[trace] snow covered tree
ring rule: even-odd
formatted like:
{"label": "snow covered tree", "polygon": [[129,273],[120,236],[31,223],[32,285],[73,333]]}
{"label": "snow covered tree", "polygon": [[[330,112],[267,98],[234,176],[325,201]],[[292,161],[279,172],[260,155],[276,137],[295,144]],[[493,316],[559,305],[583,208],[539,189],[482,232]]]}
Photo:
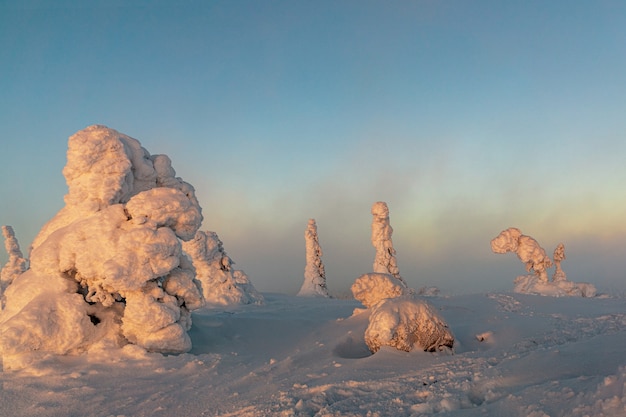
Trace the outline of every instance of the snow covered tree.
{"label": "snow covered tree", "polygon": [[63,171],[68,187],[64,206],[40,231],[33,242],[30,257],[30,268],[12,280],[5,292],[6,307],[0,314],[0,352],[3,356],[35,352],[71,353],[84,351],[96,346],[121,346],[130,342],[151,351],[176,353],[188,351],[192,345],[187,331],[192,327],[190,311],[202,306],[202,296],[191,265],[186,265],[180,242],[193,238],[202,221],[202,214],[192,186],[176,176],[169,159],[163,155],[150,155],[137,140],[104,126],[93,125],[69,137],[66,166]]}
{"label": "snow covered tree", "polygon": [[297,295],[307,297],[329,297],[329,295],[326,283],[325,269],[321,258],[323,254],[319,242],[316,223],[314,219],[309,219],[307,227],[304,234],[306,246],[305,254],[306,256],[306,264],[304,274],[304,281]]}
{"label": "snow covered tree", "polygon": [[18,242],[16,238],[12,227],[7,225],[8,226],[2,226],[2,231],[5,241],[5,247],[9,257],[7,262],[0,272],[0,296],[2,296],[3,290],[18,276],[27,270],[27,261],[23,256]]}
{"label": "snow covered tree", "polygon": [[371,241],[376,251],[373,267],[373,272],[380,273],[390,274],[400,281],[406,287],[406,283],[400,275],[395,256],[396,252],[393,246],[392,237],[393,230],[390,224],[388,205],[384,202],[375,202],[371,208],[371,212],[373,216]]}
{"label": "snow covered tree", "polygon": [[383,346],[390,346],[400,350],[407,351],[420,350],[434,352],[453,347],[455,339],[446,322],[438,313],[435,308],[423,300],[417,298],[412,294],[399,297],[385,299],[373,307],[369,319],[369,323],[365,333],[365,341],[371,352],[375,353]]}
{"label": "snow covered tree", "polygon": [[190,257],[196,272],[196,279],[201,283],[203,295],[205,300],[205,305],[221,305],[221,306],[253,303],[260,304],[264,301],[263,297],[254,287],[245,273],[240,270],[235,270],[231,267],[234,263],[223,248],[223,244],[216,233],[211,231],[198,231],[193,239],[183,243],[183,249]]}
{"label": "snow covered tree", "polygon": [[555,272],[552,279],[554,282],[561,281],[567,281],[567,275],[563,270],[561,266],[561,262],[566,259],[564,247],[564,243],[559,243],[555,250],[553,254],[553,258],[555,266]]}

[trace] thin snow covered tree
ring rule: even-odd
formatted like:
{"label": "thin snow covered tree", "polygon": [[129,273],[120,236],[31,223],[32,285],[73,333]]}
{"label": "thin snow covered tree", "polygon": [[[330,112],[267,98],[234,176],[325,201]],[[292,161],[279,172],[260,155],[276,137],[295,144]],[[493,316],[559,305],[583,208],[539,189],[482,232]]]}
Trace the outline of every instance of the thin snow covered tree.
{"label": "thin snow covered tree", "polygon": [[12,226],[2,226],[2,232],[5,239],[5,247],[9,257],[7,262],[0,272],[0,297],[3,291],[13,280],[15,278],[27,270],[27,261],[23,256],[18,242],[16,238]]}
{"label": "thin snow covered tree", "polygon": [[392,237],[393,230],[390,224],[388,205],[384,202],[377,202],[372,205],[371,212],[373,216],[371,241],[376,251],[373,267],[373,272],[380,273],[390,274],[400,281],[407,288],[406,282],[400,275],[395,256],[396,252],[393,246]]}
{"label": "thin snow covered tree", "polygon": [[564,243],[559,243],[555,250],[553,254],[553,259],[556,269],[552,279],[554,281],[567,281],[567,275],[563,270],[561,266],[561,262],[566,259],[564,247]]}
{"label": "thin snow covered tree", "polygon": [[306,264],[304,274],[304,281],[300,290],[297,296],[312,297],[330,297],[327,289],[325,271],[324,265],[321,258],[323,254],[319,242],[316,223],[315,219],[309,219],[307,227],[304,234],[306,245]]}

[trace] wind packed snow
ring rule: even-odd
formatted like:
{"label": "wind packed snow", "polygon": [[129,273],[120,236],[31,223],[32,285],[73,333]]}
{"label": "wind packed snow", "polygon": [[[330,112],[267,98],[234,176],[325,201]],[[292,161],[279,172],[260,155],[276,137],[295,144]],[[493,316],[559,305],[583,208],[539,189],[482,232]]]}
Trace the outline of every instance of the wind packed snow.
{"label": "wind packed snow", "polygon": [[323,253],[319,241],[316,221],[313,219],[309,219],[304,235],[305,239],[305,248],[306,264],[304,274],[304,280],[300,289],[297,295],[308,297],[330,297],[326,283],[325,269],[322,259]]}
{"label": "wind packed snow", "polygon": [[[258,293],[244,272],[235,269],[216,232],[200,231],[203,216],[192,186],[176,176],[169,157],[149,154],[137,140],[103,126],[91,126],[70,137],[65,172],[68,188],[64,206],[39,232],[26,259],[10,226],[2,228],[9,259],[1,271],[0,338],[0,416],[25,417],[90,416],[242,416],[246,417],[285,416],[395,416],[626,417],[626,299],[613,294],[598,294],[593,284],[569,282],[561,264],[566,259],[564,243],[556,247],[552,261],[538,242],[511,227],[494,239],[491,246],[495,253],[515,252],[531,274],[516,278],[513,292],[450,296],[431,286],[413,291],[400,276],[392,242],[387,203],[379,202],[373,205],[372,243],[377,251],[373,271],[356,278],[352,287],[354,299]],[[305,233],[307,293],[320,291],[318,278],[325,278],[315,223],[310,221]],[[550,282],[547,269],[557,268]]]}

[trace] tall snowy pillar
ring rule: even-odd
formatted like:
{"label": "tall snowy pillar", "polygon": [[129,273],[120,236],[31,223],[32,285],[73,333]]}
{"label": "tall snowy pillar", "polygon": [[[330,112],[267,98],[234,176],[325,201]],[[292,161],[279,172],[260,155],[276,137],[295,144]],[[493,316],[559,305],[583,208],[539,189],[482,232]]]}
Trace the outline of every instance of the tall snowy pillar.
{"label": "tall snowy pillar", "polygon": [[319,242],[316,223],[314,219],[309,219],[307,227],[304,234],[306,245],[306,264],[304,274],[304,281],[300,290],[297,296],[312,297],[330,297],[326,285],[325,269],[321,259],[322,251]]}
{"label": "tall snowy pillar", "polygon": [[406,288],[406,283],[400,275],[395,256],[396,250],[393,248],[392,237],[393,230],[390,224],[388,205],[384,202],[377,202],[372,205],[371,212],[373,216],[372,227],[372,233],[371,240],[376,252],[373,268],[373,272],[390,274],[400,281]]}

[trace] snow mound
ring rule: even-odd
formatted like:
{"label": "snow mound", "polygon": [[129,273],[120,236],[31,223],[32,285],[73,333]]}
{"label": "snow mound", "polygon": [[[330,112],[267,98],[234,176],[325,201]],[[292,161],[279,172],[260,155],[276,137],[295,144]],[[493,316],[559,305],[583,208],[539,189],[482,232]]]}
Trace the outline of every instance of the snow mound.
{"label": "snow mound", "polygon": [[84,351],[95,345],[107,344],[121,346],[130,342],[153,352],[186,352],[192,347],[187,331],[191,327],[190,310],[202,306],[202,295],[192,269],[185,261],[180,241],[193,238],[202,221],[202,214],[192,186],[176,177],[169,158],[164,155],[152,155],[136,140],[104,126],[93,125],[69,137],[66,166],[63,171],[68,187],[64,207],[41,230],[33,242],[30,257],[30,268],[13,279],[3,295],[6,303],[0,315],[0,352],[3,356],[35,351],[51,352],[60,354]]}
{"label": "snow mound", "polygon": [[191,257],[196,273],[196,278],[201,284],[205,305],[217,305],[221,306],[245,304],[263,304],[263,297],[254,287],[245,273],[240,270],[235,270],[231,267],[234,263],[223,248],[223,244],[216,233],[211,231],[198,231],[193,239],[183,243],[183,250]]}
{"label": "snow mound", "polygon": [[382,346],[390,346],[400,350],[407,351],[420,350],[434,352],[453,347],[454,337],[444,320],[431,305],[410,295],[385,300],[373,307],[365,334],[365,341],[369,349],[375,354]]}
{"label": "snow mound", "polygon": [[588,297],[595,297],[597,292],[596,288],[593,284],[587,283],[579,283],[563,280],[548,282],[543,281],[535,275],[517,276],[514,282],[514,292],[525,294],[532,294],[557,297],[569,296]]}
{"label": "snow mound", "polygon": [[403,295],[409,294],[410,291],[404,286],[402,282],[390,274],[384,273],[375,273],[365,274],[356,279],[350,288],[355,299],[361,302],[366,308],[370,308],[385,299],[399,297]]}

